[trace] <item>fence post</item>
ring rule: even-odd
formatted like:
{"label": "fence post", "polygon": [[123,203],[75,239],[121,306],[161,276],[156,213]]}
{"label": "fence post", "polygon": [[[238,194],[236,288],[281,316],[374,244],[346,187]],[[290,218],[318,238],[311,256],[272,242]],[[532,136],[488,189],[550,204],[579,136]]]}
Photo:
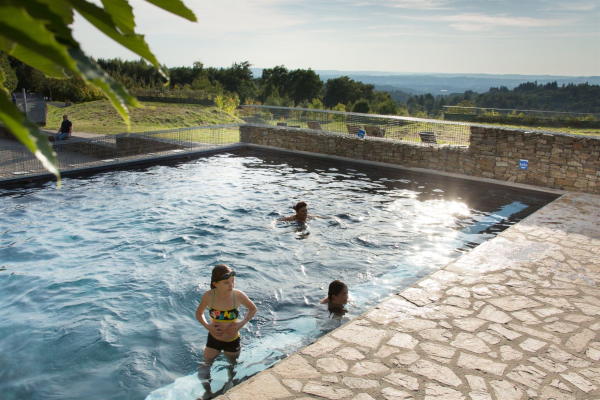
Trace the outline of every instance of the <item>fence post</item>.
{"label": "fence post", "polygon": [[23,111],[27,117],[28,114],[27,103],[26,97],[26,93],[25,88],[22,88],[23,102]]}

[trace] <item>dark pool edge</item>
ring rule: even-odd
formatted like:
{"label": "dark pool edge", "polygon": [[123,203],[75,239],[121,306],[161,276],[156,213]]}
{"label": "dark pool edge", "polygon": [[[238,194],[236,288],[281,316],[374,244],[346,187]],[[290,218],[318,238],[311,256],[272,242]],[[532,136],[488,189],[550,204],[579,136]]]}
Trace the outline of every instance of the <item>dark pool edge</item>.
{"label": "dark pool edge", "polygon": [[471,181],[480,183],[506,186],[519,190],[541,192],[560,196],[571,192],[565,190],[555,189],[532,185],[497,180],[489,178],[477,177],[468,175],[421,168],[408,167],[380,162],[364,160],[358,160],[353,158],[341,157],[296,150],[283,149],[276,147],[266,146],[247,143],[246,146],[249,149],[273,153],[284,153],[316,159],[327,160],[335,160],[342,163],[374,167],[391,170],[398,170],[421,174],[437,175],[443,177],[464,181]]}
{"label": "dark pool edge", "polygon": [[[247,145],[243,143],[238,143],[232,145],[216,148],[154,157],[106,164],[60,171],[62,177],[68,177],[92,175],[101,172],[117,170],[135,167],[135,168],[160,164],[167,162],[171,162],[203,157],[233,151],[237,151],[246,149]],[[18,186],[31,183],[44,183],[50,181],[56,181],[56,177],[50,173],[44,173],[40,174],[30,175],[4,179],[0,179],[0,188]]]}

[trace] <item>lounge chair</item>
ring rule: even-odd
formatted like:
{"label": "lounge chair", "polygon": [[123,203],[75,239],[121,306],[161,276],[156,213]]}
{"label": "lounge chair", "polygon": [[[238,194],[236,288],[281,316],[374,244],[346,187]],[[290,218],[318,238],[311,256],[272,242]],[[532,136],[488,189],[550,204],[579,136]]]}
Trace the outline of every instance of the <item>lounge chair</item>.
{"label": "lounge chair", "polygon": [[357,136],[359,132],[360,128],[360,126],[347,124],[346,126],[347,126],[348,133],[351,135]]}
{"label": "lounge chair", "polygon": [[314,130],[322,130],[320,123],[316,121],[307,121],[308,128]]}
{"label": "lounge chair", "polygon": [[424,143],[433,144],[437,144],[437,140],[434,132],[429,132],[423,131],[419,133],[421,140]]}
{"label": "lounge chair", "polygon": [[279,122],[275,125],[280,126],[285,126],[283,127],[287,126],[287,123],[281,122]]}
{"label": "lounge chair", "polygon": [[371,126],[365,125],[365,130],[368,136],[377,137],[384,137],[385,135],[385,129],[381,128],[377,126]]}

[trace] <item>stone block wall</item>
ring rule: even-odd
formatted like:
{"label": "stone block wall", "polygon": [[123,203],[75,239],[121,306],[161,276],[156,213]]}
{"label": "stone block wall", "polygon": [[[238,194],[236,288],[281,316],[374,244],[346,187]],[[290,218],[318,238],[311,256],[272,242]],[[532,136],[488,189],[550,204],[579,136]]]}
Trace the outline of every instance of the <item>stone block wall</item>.
{"label": "stone block wall", "polygon": [[[552,134],[495,128],[472,127],[469,148],[445,145],[421,145],[375,138],[359,139],[349,135],[327,133],[315,131],[243,124],[240,128],[242,142],[291,150],[296,150],[355,159],[388,163],[407,167],[428,169],[560,189],[600,194],[600,138],[580,137],[573,135]],[[527,159],[530,164],[527,170],[519,169],[519,159]]]}

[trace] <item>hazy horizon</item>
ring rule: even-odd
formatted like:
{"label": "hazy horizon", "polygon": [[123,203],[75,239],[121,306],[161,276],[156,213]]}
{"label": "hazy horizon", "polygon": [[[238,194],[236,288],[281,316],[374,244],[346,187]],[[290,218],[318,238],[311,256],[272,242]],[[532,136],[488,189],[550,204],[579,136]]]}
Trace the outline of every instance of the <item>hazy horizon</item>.
{"label": "hazy horizon", "polygon": [[[130,0],[136,16],[136,32],[146,35],[146,41],[161,63],[170,66],[191,66],[196,60],[213,67],[228,67],[234,62],[248,61],[257,67],[284,65],[290,69],[361,71],[415,71],[420,73],[503,74],[575,76],[600,76],[600,2],[589,0],[562,1],[558,0],[534,1],[504,0],[343,0],[290,2],[285,0],[231,0],[227,2],[211,2],[204,0],[182,0],[195,13],[199,22],[193,23],[166,12],[142,0]],[[139,58],[99,32],[76,13],[73,34],[87,54],[97,58]]]}

